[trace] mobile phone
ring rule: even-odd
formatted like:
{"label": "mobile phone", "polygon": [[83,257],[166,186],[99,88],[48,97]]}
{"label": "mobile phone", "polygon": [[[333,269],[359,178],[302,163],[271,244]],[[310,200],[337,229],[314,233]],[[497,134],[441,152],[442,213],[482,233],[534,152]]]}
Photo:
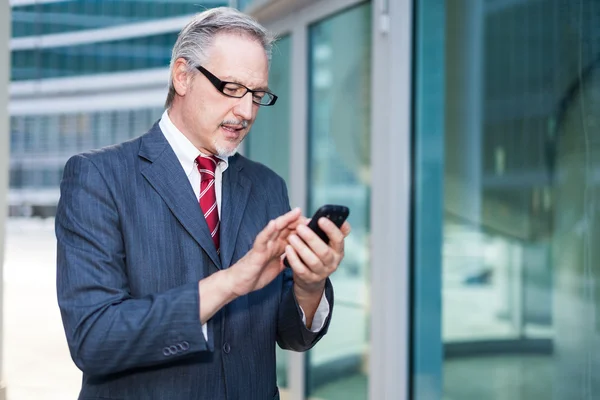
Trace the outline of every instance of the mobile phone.
{"label": "mobile phone", "polygon": [[[318,220],[322,217],[328,218],[330,220],[339,228],[340,228],[349,215],[349,208],[342,205],[337,205],[327,204],[320,207],[314,214],[309,222],[308,227],[311,229],[327,244],[329,243],[329,239],[326,233],[322,231],[318,224]],[[286,257],[284,260],[284,265],[289,268],[290,266]]]}

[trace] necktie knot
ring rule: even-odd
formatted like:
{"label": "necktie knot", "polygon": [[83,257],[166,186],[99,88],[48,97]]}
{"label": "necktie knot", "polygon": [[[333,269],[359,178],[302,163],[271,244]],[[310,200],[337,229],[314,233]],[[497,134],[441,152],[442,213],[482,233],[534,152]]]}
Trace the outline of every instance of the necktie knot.
{"label": "necktie knot", "polygon": [[215,177],[215,171],[219,160],[214,156],[207,156],[201,155],[196,158],[197,166],[200,172],[202,181],[214,179]]}

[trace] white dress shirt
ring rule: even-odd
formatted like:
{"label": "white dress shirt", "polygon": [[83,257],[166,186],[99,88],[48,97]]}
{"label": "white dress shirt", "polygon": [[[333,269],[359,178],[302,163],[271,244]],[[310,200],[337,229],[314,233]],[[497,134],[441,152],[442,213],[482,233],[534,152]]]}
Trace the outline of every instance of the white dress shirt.
{"label": "white dress shirt", "polygon": [[[201,153],[170,120],[167,110],[162,115],[159,126],[178,159],[190,183],[198,201],[200,196],[200,188],[201,178],[200,173],[196,165],[195,160]],[[311,332],[319,332],[322,328],[329,313],[330,309],[325,294],[323,294],[319,305],[313,318]],[[221,213],[222,177],[224,172],[228,167],[228,159],[217,156],[220,160],[215,171],[215,186],[217,207],[220,217]],[[202,329],[205,339],[207,338],[207,328],[206,323],[202,325]],[[302,313],[302,320],[306,326],[306,317],[301,307]]]}

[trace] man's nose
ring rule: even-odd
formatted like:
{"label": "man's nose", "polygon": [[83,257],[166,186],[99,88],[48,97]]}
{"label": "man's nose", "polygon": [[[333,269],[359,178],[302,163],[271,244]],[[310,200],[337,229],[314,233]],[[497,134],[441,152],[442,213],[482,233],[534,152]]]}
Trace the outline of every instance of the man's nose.
{"label": "man's nose", "polygon": [[250,120],[252,116],[253,106],[252,93],[248,92],[239,101],[239,102],[233,111],[234,111],[235,115],[242,119],[246,120]]}

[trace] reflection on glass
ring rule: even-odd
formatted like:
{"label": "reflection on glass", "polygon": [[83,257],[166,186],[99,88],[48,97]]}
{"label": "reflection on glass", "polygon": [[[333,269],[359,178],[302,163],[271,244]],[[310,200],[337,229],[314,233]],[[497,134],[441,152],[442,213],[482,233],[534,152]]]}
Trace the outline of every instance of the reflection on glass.
{"label": "reflection on glass", "polygon": [[249,9],[255,1],[256,0],[238,0],[238,9],[244,11]]}
{"label": "reflection on glass", "polygon": [[[290,101],[291,95],[290,90],[291,82],[290,73],[291,39],[288,35],[279,39],[274,46],[269,75],[269,87],[278,97],[277,103],[272,107],[261,107],[258,116],[246,141],[246,155],[250,158],[266,165],[280,175],[289,186],[289,165],[290,117]],[[287,387],[287,352],[277,347],[277,380],[280,387]]]}
{"label": "reflection on glass", "polygon": [[101,1],[58,1],[22,2],[27,5],[14,5],[11,13],[13,37],[18,37],[61,33],[104,28],[121,25],[192,14],[207,8],[228,5],[229,1],[209,0],[193,0],[166,2],[162,0],[137,0],[133,1],[113,0],[105,0]]}
{"label": "reflection on glass", "polygon": [[[92,113],[69,113],[61,114],[17,116],[11,117],[11,150],[9,187],[14,198],[20,199],[19,189],[58,189],[62,175],[62,169],[69,156],[73,154],[110,145],[144,133],[162,114],[162,108],[115,112],[103,111]],[[28,202],[47,201],[45,196],[38,191],[34,190],[29,192]]]}
{"label": "reflection on glass", "polygon": [[[173,2],[136,0],[136,1],[107,0],[103,1],[63,1],[25,2],[23,6],[18,4],[11,8],[12,37],[23,39],[56,34],[63,34],[68,40],[69,34],[80,34],[114,27],[136,29],[131,25],[151,21],[161,24],[159,19],[170,18],[193,14],[208,8],[228,5],[228,1],[211,0],[205,1],[181,1]],[[177,31],[119,40],[84,43],[54,47],[44,47],[18,46],[12,53],[11,79],[15,81],[120,72],[153,68],[168,68],[172,47],[176,40]]]}
{"label": "reflection on glass", "polygon": [[12,81],[99,74],[156,68],[168,68],[171,55],[171,49],[176,40],[177,32],[172,32],[153,36],[104,42],[60,47],[38,48],[13,51],[11,75]]}
{"label": "reflection on glass", "polygon": [[[600,338],[600,286],[599,220],[600,186],[598,171],[600,164],[600,4],[595,0],[541,1],[492,5],[492,2],[447,2],[445,8],[420,8],[421,19],[438,12],[447,28],[435,51],[445,55],[443,108],[432,110],[443,117],[443,216],[436,223],[444,241],[441,247],[442,326],[445,360],[429,360],[430,370],[439,371],[442,388],[419,386],[415,399],[429,399],[428,390],[451,399],[546,399],[563,400],[600,398],[599,355],[594,351]],[[422,29],[418,34],[420,43],[431,43],[432,30]],[[438,67],[425,57],[417,75]],[[416,160],[417,182],[422,182],[425,160]],[[417,357],[426,345],[417,334],[415,346]],[[419,96],[432,95],[420,87]],[[415,265],[418,277],[422,266]]]}
{"label": "reflection on glass", "polygon": [[[600,237],[600,219],[598,212],[600,201],[600,183],[598,179],[598,172],[600,165],[600,69],[600,40],[595,40],[596,57],[576,79],[564,101],[556,122],[556,136],[552,138],[554,195],[553,220],[555,232],[552,238],[552,252],[551,259],[553,263],[556,298],[553,315],[555,323],[556,374],[565,378],[555,383],[554,391],[556,398],[565,399],[576,398],[584,393],[590,398],[600,397],[600,378],[596,372],[600,359],[594,348],[600,339],[600,247],[597,242]],[[600,31],[597,25],[600,21],[595,19],[596,32]],[[583,388],[574,382],[583,382]]]}
{"label": "reflection on glass", "polygon": [[254,160],[261,162],[275,171],[289,183],[289,154],[290,132],[290,100],[292,95],[290,91],[291,82],[290,73],[291,49],[291,39],[288,35],[278,40],[274,46],[269,75],[269,89],[278,96],[277,103],[272,107],[261,107],[257,118],[247,139],[247,155]]}
{"label": "reflection on glass", "polygon": [[332,277],[336,298],[334,315],[328,333],[309,354],[308,395],[324,399],[367,399],[367,380],[369,343],[368,328],[369,306],[369,258],[368,254],[370,177],[370,118],[371,8],[369,3],[351,9],[311,26],[309,32],[310,47],[309,128],[309,214],[325,203],[345,204],[351,209],[349,220],[354,230],[346,242],[346,256],[339,269]]}

